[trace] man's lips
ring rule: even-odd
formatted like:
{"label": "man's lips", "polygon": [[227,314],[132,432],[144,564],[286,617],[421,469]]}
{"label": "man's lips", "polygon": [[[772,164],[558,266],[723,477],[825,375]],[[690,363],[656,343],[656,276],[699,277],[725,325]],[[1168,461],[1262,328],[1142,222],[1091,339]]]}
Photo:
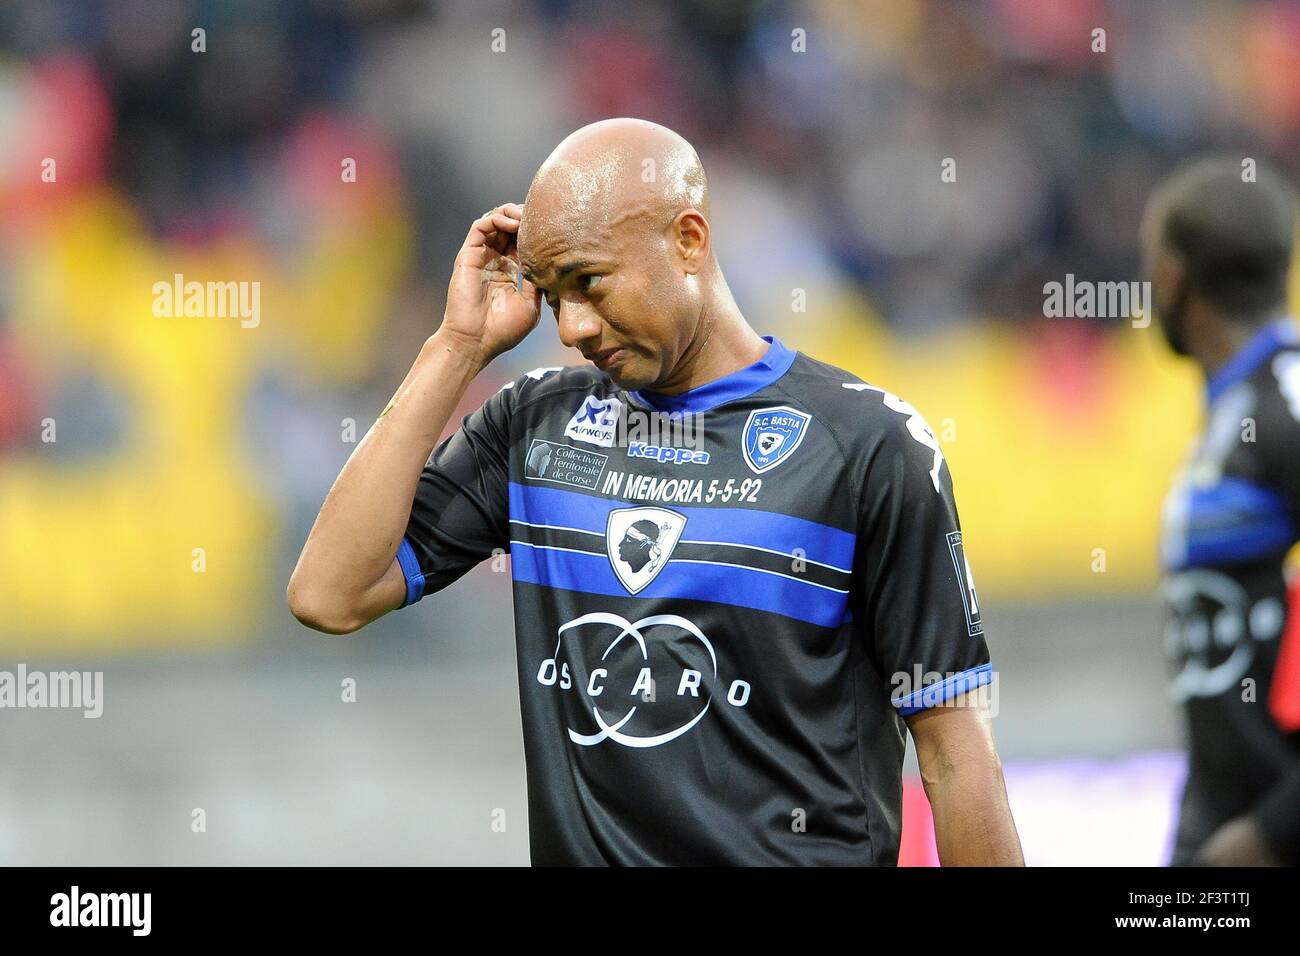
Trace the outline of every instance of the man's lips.
{"label": "man's lips", "polygon": [[603,370],[609,368],[622,358],[625,354],[625,350],[620,347],[616,347],[589,354],[585,356],[599,368]]}

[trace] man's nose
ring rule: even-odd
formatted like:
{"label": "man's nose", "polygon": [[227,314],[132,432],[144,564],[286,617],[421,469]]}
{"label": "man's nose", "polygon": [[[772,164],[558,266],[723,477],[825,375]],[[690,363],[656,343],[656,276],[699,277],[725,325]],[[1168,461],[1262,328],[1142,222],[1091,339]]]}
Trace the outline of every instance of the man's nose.
{"label": "man's nose", "polygon": [[588,304],[562,299],[559,304],[558,329],[561,342],[567,347],[581,349],[582,343],[599,338],[601,327],[600,318]]}

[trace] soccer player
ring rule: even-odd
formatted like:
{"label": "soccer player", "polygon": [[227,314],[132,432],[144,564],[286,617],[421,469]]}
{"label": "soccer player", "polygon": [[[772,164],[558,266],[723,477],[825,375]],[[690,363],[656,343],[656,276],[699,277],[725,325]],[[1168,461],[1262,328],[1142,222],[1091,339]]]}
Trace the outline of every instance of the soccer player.
{"label": "soccer player", "polygon": [[[524,203],[499,205],[475,221],[455,261],[443,322],[332,487],[287,589],[292,613],[314,629],[343,634],[447,586],[498,548],[510,550],[533,862],[539,864],[896,864],[906,727],[914,736],[944,864],[1021,864],[982,688],[992,679],[990,661],[945,459],[923,418],[901,399],[752,331],[733,300],[712,249],[707,180],[696,153],[681,136],[649,122],[619,118],[586,126],[564,140],[537,172]],[[503,387],[435,449],[435,443],[471,379],[536,327],[542,296],[552,305],[562,343],[580,350],[592,365],[532,371]]]}
{"label": "soccer player", "polygon": [[1143,221],[1143,244],[1159,323],[1172,350],[1197,362],[1206,379],[1206,426],[1165,505],[1164,594],[1168,611],[1165,641],[1174,674],[1172,691],[1185,713],[1190,757],[1172,864],[1253,865],[1300,862],[1300,595],[1292,593],[1289,611],[1283,559],[1300,537],[1300,339],[1284,308],[1293,238],[1295,196],[1287,183],[1260,166],[1254,181],[1244,181],[1241,163],[1210,158],[1177,172],[1153,193]]}

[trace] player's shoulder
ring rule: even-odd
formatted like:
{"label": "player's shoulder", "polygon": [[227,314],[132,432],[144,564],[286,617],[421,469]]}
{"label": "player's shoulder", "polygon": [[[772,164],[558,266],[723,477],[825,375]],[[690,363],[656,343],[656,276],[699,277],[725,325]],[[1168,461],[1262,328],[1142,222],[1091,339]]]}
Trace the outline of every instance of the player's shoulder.
{"label": "player's shoulder", "polygon": [[559,401],[567,401],[579,393],[603,396],[610,391],[612,384],[608,376],[591,365],[573,366],[550,366],[533,369],[504,384],[498,393],[502,401],[508,402],[512,410]]}
{"label": "player's shoulder", "polygon": [[842,415],[858,415],[865,411],[882,407],[881,397],[888,393],[884,389],[842,368],[799,352],[787,375],[781,379],[782,386],[793,394]]}
{"label": "player's shoulder", "polygon": [[823,415],[823,422],[856,472],[864,476],[868,486],[892,488],[902,486],[909,493],[932,487],[935,492],[952,494],[941,443],[919,410],[901,396],[836,366],[800,354],[783,384],[789,394],[797,395],[811,413]]}
{"label": "player's shoulder", "polygon": [[854,454],[871,453],[881,446],[908,439],[918,420],[927,429],[920,412],[898,395],[851,372],[800,352],[788,373],[780,381],[781,387],[816,416],[820,416],[824,424],[848,451]]}
{"label": "player's shoulder", "polygon": [[1262,416],[1271,419],[1277,428],[1291,434],[1300,434],[1300,337],[1296,337],[1257,368],[1251,376],[1251,384],[1255,391],[1259,411]]}

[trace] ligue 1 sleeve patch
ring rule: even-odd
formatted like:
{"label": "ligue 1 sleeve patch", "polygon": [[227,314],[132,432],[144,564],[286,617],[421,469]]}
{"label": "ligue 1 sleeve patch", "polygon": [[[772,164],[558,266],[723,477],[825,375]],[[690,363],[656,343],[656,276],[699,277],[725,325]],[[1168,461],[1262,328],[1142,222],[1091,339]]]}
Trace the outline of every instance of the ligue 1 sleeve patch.
{"label": "ligue 1 sleeve patch", "polygon": [[780,406],[756,410],[750,413],[743,432],[742,448],[744,460],[750,469],[757,474],[768,472],[794,453],[801,442],[812,416],[786,406]]}
{"label": "ligue 1 sleeve patch", "polygon": [[980,607],[978,601],[971,567],[963,549],[961,532],[951,532],[946,536],[960,588],[963,605],[967,620],[969,637],[976,637],[983,634]]}

